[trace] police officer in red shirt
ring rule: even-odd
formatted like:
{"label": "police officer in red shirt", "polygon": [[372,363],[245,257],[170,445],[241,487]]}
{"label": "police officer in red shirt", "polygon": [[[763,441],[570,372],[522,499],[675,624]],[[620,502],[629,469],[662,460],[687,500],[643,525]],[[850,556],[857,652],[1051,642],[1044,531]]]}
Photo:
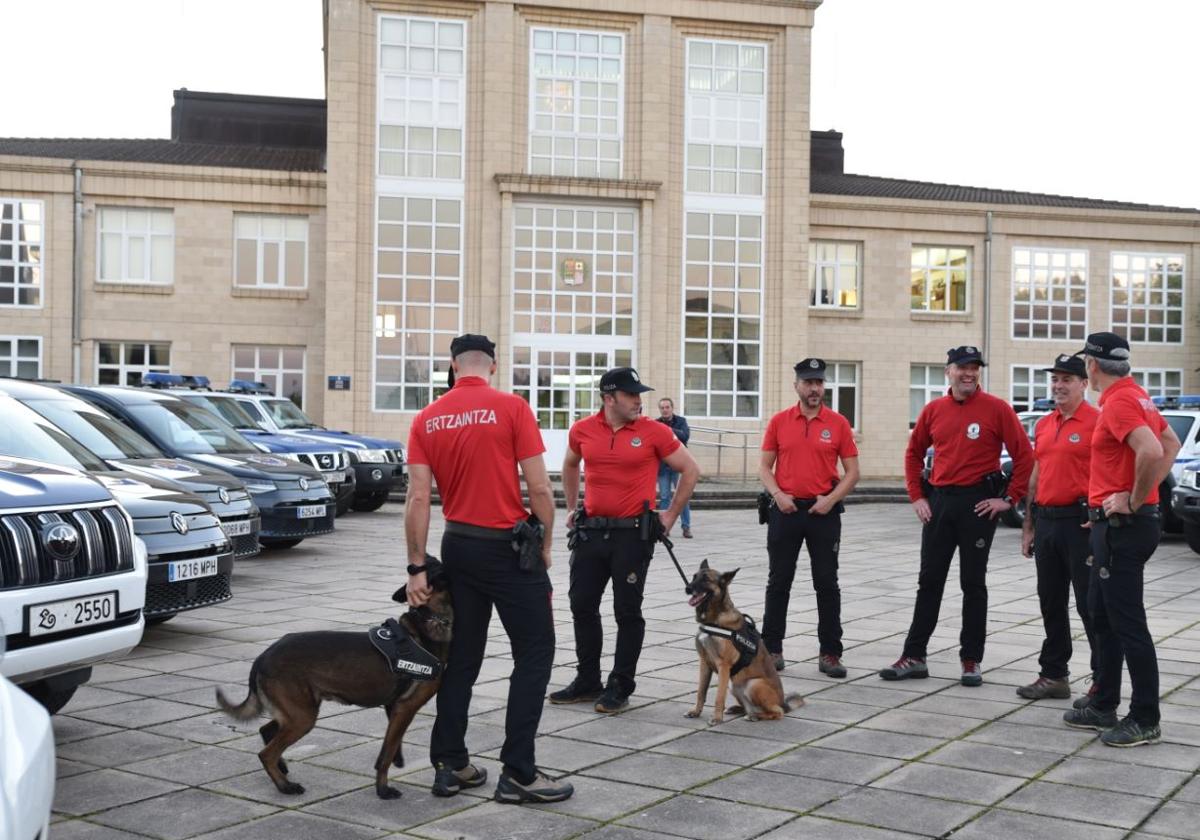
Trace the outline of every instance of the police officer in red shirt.
{"label": "police officer in red shirt", "polygon": [[[577,675],[569,685],[549,695],[550,703],[595,702],[595,711],[613,714],[626,707],[636,687],[635,675],[646,628],[641,609],[646,574],[658,534],[669,530],[690,498],[700,471],[695,461],[670,428],[642,415],[641,393],[654,390],[642,383],[633,367],[609,369],[600,379],[602,410],[571,425],[562,475],[571,531],[570,596],[577,656]],[[599,609],[604,590],[611,579],[617,632],[613,667],[606,684],[601,684],[600,665],[603,633]],[[682,475],[668,510],[654,512],[660,462]],[[587,469],[583,513],[576,511],[581,461]]]}
{"label": "police officer in red shirt", "polygon": [[[818,610],[819,671],[837,679],[847,675],[841,660],[843,651],[840,618],[840,591],[837,578],[843,501],[859,480],[858,450],[847,418],[824,406],[826,363],[819,358],[807,358],[795,365],[795,389],[800,402],[772,416],[764,435],[759,475],[772,500],[768,515],[768,543],[769,569],[762,637],[778,671],[785,666],[782,650],[790,592],[801,547],[807,543]],[[844,472],[840,480],[837,464],[840,458]]]}
{"label": "police officer in red shirt", "polygon": [[[1024,497],[1033,462],[1030,442],[1013,409],[1004,401],[981,390],[979,379],[984,360],[976,346],[961,346],[949,350],[945,373],[950,386],[947,395],[927,403],[918,417],[906,450],[905,471],[907,488],[915,513],[923,524],[919,581],[913,618],[900,660],[879,672],[884,680],[928,677],[926,658],[928,640],[935,629],[952,556],[958,550],[963,601],[960,641],[961,683],[967,686],[981,686],[987,615],[986,569],[997,516]],[[999,457],[1005,446],[1013,460],[1012,478],[1005,492]],[[923,487],[922,468],[930,444],[935,449],[929,488]]]}
{"label": "police officer in red shirt", "polygon": [[486,782],[486,771],[470,764],[465,739],[472,688],[481,668],[493,606],[510,639],[513,658],[506,717],[506,738],[500,753],[503,769],[493,797],[501,803],[556,802],[572,796],[573,786],[547,777],[536,768],[534,742],[554,656],[554,624],[550,605],[551,587],[547,571],[551,564],[550,541],[543,541],[541,566],[523,570],[514,543],[514,527],[529,517],[522,500],[517,467],[524,476],[533,513],[548,531],[553,523],[554,501],[544,461],[542,437],[529,405],[519,397],[492,389],[487,381],[495,371],[495,344],[484,336],[466,334],[451,342],[453,388],[415,416],[410,432],[408,450],[409,486],[407,492],[405,526],[407,542],[409,603],[417,607],[430,596],[423,573],[429,524],[432,483],[437,481],[445,524],[440,556],[448,576],[455,619],[448,661],[437,697],[437,715],[429,746],[435,772],[432,793],[448,797]]}
{"label": "police officer in red shirt", "polygon": [[[1089,607],[1098,653],[1097,691],[1088,706],[1070,709],[1063,717],[1068,726],[1099,730],[1104,744],[1118,748],[1157,743],[1161,739],[1158,668],[1154,643],[1148,628],[1143,600],[1144,566],[1156,549],[1160,535],[1158,486],[1170,471],[1181,443],[1145,392],[1131,377],[1129,342],[1112,332],[1089,334],[1083,350],[1090,387],[1100,392],[1100,414],[1092,440],[1088,495],[1093,561],[1089,583]],[[1122,663],[1128,668],[1132,690],[1128,715],[1119,721],[1115,713],[1121,699]]]}
{"label": "police officer in red shirt", "polygon": [[1088,382],[1084,361],[1077,355],[1063,355],[1044,371],[1050,374],[1051,393],[1056,409],[1038,421],[1034,433],[1034,464],[1027,498],[1032,501],[1023,524],[1022,554],[1035,559],[1039,603],[1046,635],[1039,660],[1040,674],[1034,682],[1016,689],[1018,695],[1027,699],[1070,698],[1069,669],[1072,645],[1068,607],[1070,592],[1074,588],[1076,607],[1088,640],[1095,689],[1096,652],[1091,622],[1087,612],[1090,540],[1087,512],[1087,498],[1092,436],[1100,412],[1085,400]]}

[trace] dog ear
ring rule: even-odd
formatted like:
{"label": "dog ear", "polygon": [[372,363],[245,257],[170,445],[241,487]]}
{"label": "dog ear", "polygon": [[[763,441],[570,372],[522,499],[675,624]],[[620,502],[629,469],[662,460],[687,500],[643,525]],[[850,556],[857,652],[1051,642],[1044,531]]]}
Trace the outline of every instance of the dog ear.
{"label": "dog ear", "polygon": [[720,578],[722,585],[728,585],[732,580],[740,569],[739,567],[730,572],[723,573]]}
{"label": "dog ear", "polygon": [[709,569],[709,566],[706,558],[702,560],[702,561],[699,567],[699,571],[705,571]]}
{"label": "dog ear", "polygon": [[393,600],[399,603],[407,603],[407,597],[406,584],[395,591],[392,596],[392,600]]}

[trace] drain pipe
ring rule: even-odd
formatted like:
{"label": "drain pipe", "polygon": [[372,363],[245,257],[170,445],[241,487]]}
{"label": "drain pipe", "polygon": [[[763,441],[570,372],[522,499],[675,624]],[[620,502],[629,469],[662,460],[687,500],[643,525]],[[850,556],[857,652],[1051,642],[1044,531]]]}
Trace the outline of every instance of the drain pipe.
{"label": "drain pipe", "polygon": [[[992,266],[993,222],[993,213],[990,209],[986,214],[984,248],[984,285],[983,343],[984,358],[991,364],[991,312]],[[990,367],[984,367],[983,372],[984,388],[989,390],[989,373]]]}
{"label": "drain pipe", "polygon": [[74,183],[73,195],[74,203],[73,234],[72,303],[71,337],[72,343],[72,381],[76,383],[80,382],[81,370],[81,288],[83,272],[83,216],[82,171],[77,162],[72,163]]}

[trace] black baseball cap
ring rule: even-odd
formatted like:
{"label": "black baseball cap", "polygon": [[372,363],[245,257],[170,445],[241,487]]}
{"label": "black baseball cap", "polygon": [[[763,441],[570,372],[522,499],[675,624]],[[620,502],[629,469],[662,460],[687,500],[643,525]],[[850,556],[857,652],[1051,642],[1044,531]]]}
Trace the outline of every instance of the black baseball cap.
{"label": "black baseball cap", "polygon": [[450,354],[452,358],[464,353],[472,351],[481,351],[495,359],[495,344],[487,336],[476,334],[464,334],[453,339],[450,346]]}
{"label": "black baseball cap", "polygon": [[963,365],[972,364],[978,364],[982,366],[987,366],[978,347],[970,345],[965,345],[949,349],[947,352],[947,364]]}
{"label": "black baseball cap", "polygon": [[1086,367],[1083,359],[1077,354],[1072,355],[1064,354],[1060,354],[1052,365],[1042,370],[1045,372],[1054,372],[1063,373],[1076,376],[1085,379],[1087,378]]}
{"label": "black baseball cap", "polygon": [[795,365],[794,369],[797,379],[807,380],[812,379],[826,380],[826,364],[824,360],[810,357],[802,360]]}
{"label": "black baseball cap", "polygon": [[1124,338],[1112,332],[1098,332],[1087,335],[1084,348],[1078,353],[1099,359],[1115,361],[1128,361],[1130,357],[1130,345]]}
{"label": "black baseball cap", "polygon": [[637,394],[655,390],[641,382],[635,369],[631,367],[619,367],[607,371],[601,376],[599,390],[603,393],[612,393],[618,391],[633,394]]}

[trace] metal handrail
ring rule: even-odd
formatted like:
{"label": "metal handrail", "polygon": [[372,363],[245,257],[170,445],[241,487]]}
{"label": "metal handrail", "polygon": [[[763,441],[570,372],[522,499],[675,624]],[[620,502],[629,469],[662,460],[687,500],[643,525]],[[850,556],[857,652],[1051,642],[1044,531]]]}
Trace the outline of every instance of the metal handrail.
{"label": "metal handrail", "polygon": [[[689,441],[689,447],[702,447],[715,448],[717,452],[717,462],[716,475],[722,475],[722,453],[724,449],[740,449],[742,453],[742,482],[748,481],[749,473],[749,453],[752,448],[757,448],[756,442],[761,435],[761,431],[746,431],[726,429],[689,424],[693,436]],[[695,439],[694,432],[716,435],[717,441]],[[736,436],[741,438],[740,443],[725,442],[725,436]]]}

